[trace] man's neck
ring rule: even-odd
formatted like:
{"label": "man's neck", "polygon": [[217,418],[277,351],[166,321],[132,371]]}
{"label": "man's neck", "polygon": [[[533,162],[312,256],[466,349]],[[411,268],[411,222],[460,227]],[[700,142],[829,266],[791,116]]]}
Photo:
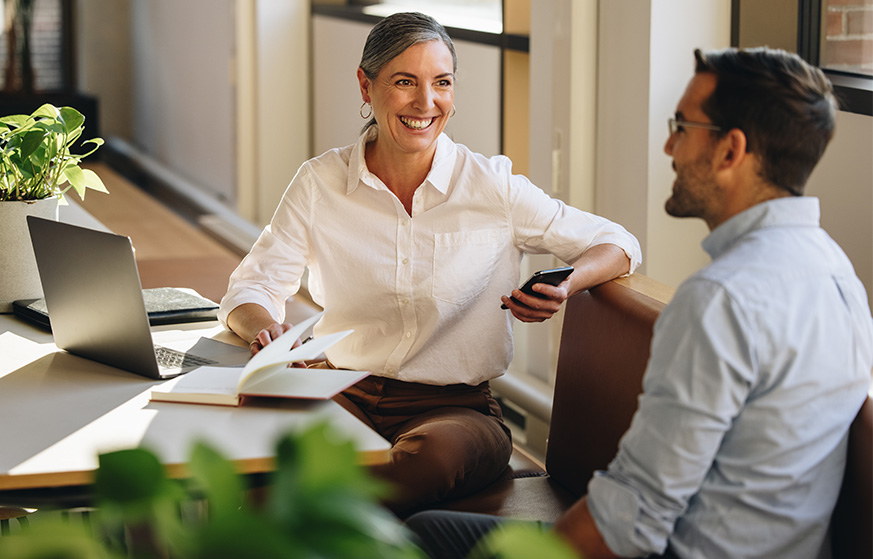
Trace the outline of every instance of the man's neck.
{"label": "man's neck", "polygon": [[756,205],[770,200],[792,196],[787,190],[763,181],[759,181],[750,185],[742,185],[738,188],[731,190],[734,194],[730,199],[725,201],[722,212],[718,215],[706,220],[708,226],[711,231],[732,217]]}

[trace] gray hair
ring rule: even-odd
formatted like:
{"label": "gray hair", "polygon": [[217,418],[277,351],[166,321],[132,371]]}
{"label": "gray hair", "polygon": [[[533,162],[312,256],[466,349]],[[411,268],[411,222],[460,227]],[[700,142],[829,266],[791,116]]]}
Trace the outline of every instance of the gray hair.
{"label": "gray hair", "polygon": [[[440,40],[445,44],[451,53],[453,64],[453,73],[457,73],[457,58],[453,43],[444,27],[433,18],[424,14],[415,12],[395,13],[385,18],[375,25],[369,34],[365,44],[359,66],[369,80],[374,80],[384,66],[411,46],[418,43]],[[364,130],[376,123],[374,117],[364,126]]]}

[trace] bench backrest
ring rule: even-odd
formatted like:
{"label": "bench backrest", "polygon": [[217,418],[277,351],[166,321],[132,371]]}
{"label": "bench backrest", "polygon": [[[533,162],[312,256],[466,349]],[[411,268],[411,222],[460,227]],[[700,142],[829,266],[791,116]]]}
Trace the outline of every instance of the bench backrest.
{"label": "bench backrest", "polygon": [[832,518],[831,529],[832,550],[834,559],[873,558],[873,401],[869,396],[859,412],[850,429],[846,470],[840,496]]}
{"label": "bench backrest", "polygon": [[654,322],[671,295],[670,289],[642,276],[632,276],[628,279],[611,281],[587,291],[576,294],[567,301],[562,330],[546,459],[546,468],[551,478],[578,496],[583,495],[595,470],[604,469],[616,454],[619,440],[628,427],[637,408],[637,399],[642,389],[642,379],[648,359]]}

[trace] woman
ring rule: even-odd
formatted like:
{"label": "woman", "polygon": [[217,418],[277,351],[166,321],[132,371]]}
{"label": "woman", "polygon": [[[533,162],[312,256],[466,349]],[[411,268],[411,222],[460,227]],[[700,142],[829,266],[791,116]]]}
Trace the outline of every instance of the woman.
{"label": "woman", "polygon": [[[375,26],[369,35],[357,74],[362,98],[361,117],[372,119],[355,145],[329,151],[303,164],[288,188],[270,224],[233,275],[219,315],[228,327],[252,344],[253,354],[290,327],[284,321],[284,301],[297,290],[305,267],[310,269],[309,289],[314,300],[327,310],[315,329],[315,335],[350,329],[355,332],[328,350],[329,366],[370,371],[372,375],[339,396],[336,400],[393,443],[391,462],[373,469],[376,474],[392,482],[398,490],[386,504],[403,513],[444,498],[466,495],[494,481],[508,463],[512,442],[487,382],[504,373],[512,356],[511,316],[527,322],[549,319],[570,294],[632,271],[640,261],[638,241],[620,226],[552,200],[524,177],[511,174],[511,163],[504,157],[485,158],[452,141],[441,132],[454,113],[453,88],[457,64],[454,47],[443,27],[426,15],[409,13],[390,16]],[[521,255],[525,253],[551,253],[576,267],[574,273],[560,286],[537,285],[541,299],[516,291]]]}

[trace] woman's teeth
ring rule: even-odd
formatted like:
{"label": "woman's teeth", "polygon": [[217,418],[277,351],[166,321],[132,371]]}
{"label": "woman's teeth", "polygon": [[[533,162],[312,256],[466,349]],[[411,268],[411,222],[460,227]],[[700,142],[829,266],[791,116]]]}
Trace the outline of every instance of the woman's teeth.
{"label": "woman's teeth", "polygon": [[427,128],[433,121],[434,119],[432,118],[424,120],[414,119],[406,117],[400,117],[401,122],[406,126],[413,129],[419,130]]}

